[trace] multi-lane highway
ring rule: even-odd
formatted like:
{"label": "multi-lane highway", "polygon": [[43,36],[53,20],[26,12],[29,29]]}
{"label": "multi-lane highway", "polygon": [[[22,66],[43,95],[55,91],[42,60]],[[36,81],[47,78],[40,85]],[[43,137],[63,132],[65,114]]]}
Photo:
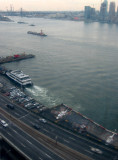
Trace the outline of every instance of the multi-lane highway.
{"label": "multi-lane highway", "polygon": [[29,159],[38,160],[38,159],[41,160],[64,160],[62,159],[64,158],[60,157],[54,153],[49,150],[37,141],[32,137],[28,135],[28,134],[24,132],[19,128],[3,116],[0,113],[0,119],[5,120],[5,123],[6,121],[8,125],[9,126],[5,127],[1,125],[0,126],[0,131],[2,135],[3,136],[9,140],[7,141],[9,141],[13,144],[14,144],[15,147],[19,148],[19,150],[23,152]]}
{"label": "multi-lane highway", "polygon": [[[40,128],[39,127],[38,131],[48,136],[56,141],[57,141],[57,145],[59,143],[65,144],[64,145],[69,147],[93,159],[100,160],[107,160],[118,159],[118,154],[116,150],[111,149],[107,146],[104,146],[91,141],[76,135],[61,128],[47,121],[47,123],[42,123],[44,122],[39,121],[39,117],[27,111],[24,108],[17,106],[16,105],[14,110],[12,110],[10,109],[5,106],[6,103],[9,103],[9,100],[5,97],[1,95],[0,96],[1,108],[2,108],[10,114],[15,117],[22,121],[28,125],[32,127],[33,127],[34,124],[38,124]],[[101,152],[102,153],[97,153],[93,151],[92,152],[92,148],[96,148],[100,150]]]}

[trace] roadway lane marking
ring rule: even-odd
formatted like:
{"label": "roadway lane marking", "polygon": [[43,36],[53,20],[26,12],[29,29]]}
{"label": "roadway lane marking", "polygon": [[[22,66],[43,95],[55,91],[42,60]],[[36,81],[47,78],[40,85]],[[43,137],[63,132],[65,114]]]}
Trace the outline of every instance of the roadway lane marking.
{"label": "roadway lane marking", "polygon": [[5,102],[3,103],[7,102],[1,98],[0,97],[0,101]]}
{"label": "roadway lane marking", "polygon": [[43,160],[42,158],[38,157],[38,159]]}
{"label": "roadway lane marking", "polygon": [[19,116],[21,115],[16,112],[13,113]]}
{"label": "roadway lane marking", "polygon": [[11,136],[13,136],[8,132],[6,133]]}
{"label": "roadway lane marking", "polygon": [[70,143],[70,142],[64,139],[63,139],[65,142]]}
{"label": "roadway lane marking", "polygon": [[68,138],[71,139],[75,141],[75,139],[71,137]]}
{"label": "roadway lane marking", "polygon": [[19,119],[26,117],[26,116],[30,114],[28,113],[26,114],[25,115],[20,117]]}
{"label": "roadway lane marking", "polygon": [[85,151],[91,154],[92,154],[94,153],[85,149]]}
{"label": "roadway lane marking", "polygon": [[51,159],[52,159],[52,157],[45,153],[45,155]]}
{"label": "roadway lane marking", "polygon": [[28,140],[26,141],[31,144],[33,144]]}
{"label": "roadway lane marking", "polygon": [[15,130],[13,129],[11,130],[18,134],[19,133]]}
{"label": "roadway lane marking", "polygon": [[34,123],[32,122],[30,122],[28,123],[34,125]]}
{"label": "roadway lane marking", "polygon": [[49,132],[49,131],[43,128],[44,131]]}
{"label": "roadway lane marking", "polygon": [[21,145],[25,147],[27,147],[22,143],[20,142]]}

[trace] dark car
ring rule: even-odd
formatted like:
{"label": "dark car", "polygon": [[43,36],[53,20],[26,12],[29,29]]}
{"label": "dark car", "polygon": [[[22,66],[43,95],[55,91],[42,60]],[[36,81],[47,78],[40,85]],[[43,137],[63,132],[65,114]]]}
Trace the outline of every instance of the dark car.
{"label": "dark car", "polygon": [[11,109],[14,109],[14,105],[10,104],[7,104],[6,106]]}
{"label": "dark car", "polygon": [[40,128],[38,124],[34,124],[33,127],[38,130],[39,128],[40,130]]}

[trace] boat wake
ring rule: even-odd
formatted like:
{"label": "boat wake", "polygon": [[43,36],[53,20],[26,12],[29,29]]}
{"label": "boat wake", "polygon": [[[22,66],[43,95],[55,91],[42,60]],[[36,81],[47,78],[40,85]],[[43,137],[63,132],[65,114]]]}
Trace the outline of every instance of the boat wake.
{"label": "boat wake", "polygon": [[57,105],[59,103],[59,99],[54,97],[53,95],[49,95],[49,93],[47,89],[45,88],[34,85],[33,86],[29,88],[25,88],[25,91],[32,96],[32,97],[46,106],[51,107]]}

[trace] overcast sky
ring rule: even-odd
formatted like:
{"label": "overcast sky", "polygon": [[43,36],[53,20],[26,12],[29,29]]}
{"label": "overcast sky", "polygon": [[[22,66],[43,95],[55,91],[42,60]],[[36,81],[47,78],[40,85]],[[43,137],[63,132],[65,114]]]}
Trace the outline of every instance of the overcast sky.
{"label": "overcast sky", "polygon": [[[36,10],[37,11],[79,11],[84,10],[84,6],[88,5],[92,7],[95,7],[98,11],[100,8],[100,4],[105,0],[0,0],[0,10],[8,10],[6,9],[10,10],[10,6],[13,6],[14,10],[20,10],[20,8],[23,8],[23,10],[30,11]],[[118,6],[118,0],[108,0],[108,4],[109,3],[112,1],[113,1],[117,4],[115,5]]]}

